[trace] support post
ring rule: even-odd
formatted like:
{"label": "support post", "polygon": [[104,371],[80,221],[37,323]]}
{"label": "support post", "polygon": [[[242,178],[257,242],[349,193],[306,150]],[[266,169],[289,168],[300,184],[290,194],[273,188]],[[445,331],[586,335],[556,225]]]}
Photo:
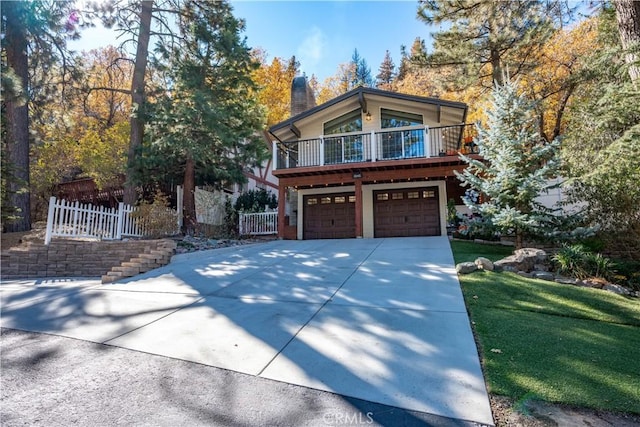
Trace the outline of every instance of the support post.
{"label": "support post", "polygon": [[278,150],[277,141],[272,141],[272,170],[276,170],[278,167],[277,161],[278,159]]}
{"label": "support post", "polygon": [[430,138],[430,134],[429,127],[425,126],[424,130],[425,134],[425,157],[430,158],[428,157],[432,157],[432,150]]}
{"label": "support post", "polygon": [[176,187],[177,197],[177,221],[179,229],[181,230],[183,225],[183,214],[184,204],[183,200],[184,196],[184,188],[181,184]]}
{"label": "support post", "polygon": [[355,179],[355,218],[356,238],[363,238],[363,212],[362,189],[362,178]]}
{"label": "support post", "polygon": [[48,210],[48,215],[47,220],[46,231],[44,243],[45,245],[49,245],[51,241],[53,229],[54,217],[56,201],[56,197],[51,195]]}
{"label": "support post", "polygon": [[286,187],[280,184],[278,188],[279,192],[278,199],[278,223],[277,234],[279,239],[284,239],[285,227],[285,217],[286,195]]}
{"label": "support post", "polygon": [[124,204],[123,202],[119,202],[118,206],[117,217],[117,224],[115,240],[120,240],[122,239],[122,235],[124,220],[125,211],[124,208]]}
{"label": "support post", "polygon": [[325,162],[324,143],[324,139],[322,135],[319,138],[320,141],[319,146],[319,152],[320,166],[324,166]]}
{"label": "support post", "polygon": [[371,161],[376,163],[377,159],[377,146],[376,135],[374,130],[371,131],[370,143]]}

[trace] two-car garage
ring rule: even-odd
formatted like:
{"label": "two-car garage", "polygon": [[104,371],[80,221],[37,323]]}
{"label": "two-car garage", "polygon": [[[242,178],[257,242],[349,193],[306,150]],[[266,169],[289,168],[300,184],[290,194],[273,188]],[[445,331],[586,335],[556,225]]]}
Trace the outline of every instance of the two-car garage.
{"label": "two-car garage", "polygon": [[[390,237],[433,236],[442,234],[439,190],[438,186],[428,186],[430,187],[374,189],[363,191],[363,221],[372,229],[370,233],[365,232],[365,237]],[[356,237],[356,201],[355,192],[312,194],[302,196],[303,219],[302,224],[303,228],[302,239],[331,239]]]}

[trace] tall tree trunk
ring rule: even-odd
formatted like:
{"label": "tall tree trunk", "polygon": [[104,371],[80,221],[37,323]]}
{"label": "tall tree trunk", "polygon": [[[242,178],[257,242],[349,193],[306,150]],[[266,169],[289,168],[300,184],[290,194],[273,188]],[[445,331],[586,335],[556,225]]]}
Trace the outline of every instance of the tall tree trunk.
{"label": "tall tree trunk", "polygon": [[[634,0],[615,0],[614,3],[616,11],[619,33],[623,49],[629,49],[636,45],[637,49],[640,45],[640,1]],[[637,64],[640,56],[636,53],[628,53],[626,56],[626,61],[629,65],[629,73],[632,81],[637,85],[640,80],[640,65]]]}
{"label": "tall tree trunk", "polygon": [[27,50],[28,44],[25,20],[25,5],[21,2],[3,2],[4,14],[6,18],[6,59],[8,67],[14,71],[20,82],[22,96],[5,99],[7,136],[6,145],[6,154],[12,169],[12,179],[7,183],[8,203],[18,209],[19,219],[6,225],[7,231],[26,231],[31,229],[29,186],[30,182],[29,159],[29,125],[28,102],[28,63]]}
{"label": "tall tree trunk", "polygon": [[124,202],[133,206],[137,199],[137,194],[133,180],[135,160],[138,150],[142,145],[145,121],[143,116],[144,114],[145,92],[145,78],[148,59],[148,47],[150,38],[153,0],[141,1],[140,24],[137,43],[137,49],[131,87],[132,105],[133,110],[130,121],[130,140],[128,152],[128,157],[127,178],[124,191]]}
{"label": "tall tree trunk", "polygon": [[492,69],[492,75],[493,83],[502,86],[504,83],[504,77],[501,62],[500,52],[496,49],[492,48],[490,53],[490,57]]}
{"label": "tall tree trunk", "polygon": [[186,160],[184,179],[183,183],[184,187],[183,206],[184,206],[183,213],[183,230],[185,234],[192,234],[195,230],[196,219],[195,200],[194,196],[195,190],[195,169],[194,160],[189,153]]}

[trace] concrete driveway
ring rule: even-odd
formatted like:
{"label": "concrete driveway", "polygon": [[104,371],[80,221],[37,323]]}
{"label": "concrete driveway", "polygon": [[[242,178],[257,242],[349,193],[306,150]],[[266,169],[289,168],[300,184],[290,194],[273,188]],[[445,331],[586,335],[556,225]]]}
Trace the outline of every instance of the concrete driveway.
{"label": "concrete driveway", "polygon": [[102,285],[94,280],[5,281],[0,288],[2,310],[1,327],[55,334],[180,359],[410,410],[486,424],[493,424],[484,380],[447,239],[442,237],[299,241],[280,241],[175,256],[169,265],[120,283]]}

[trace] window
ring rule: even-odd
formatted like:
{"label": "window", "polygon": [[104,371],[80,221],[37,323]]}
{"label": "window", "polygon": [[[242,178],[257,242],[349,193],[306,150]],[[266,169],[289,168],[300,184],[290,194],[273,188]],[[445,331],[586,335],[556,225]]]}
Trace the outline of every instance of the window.
{"label": "window", "polygon": [[407,198],[410,199],[418,199],[420,196],[418,191],[411,191],[407,193]]}
{"label": "window", "polygon": [[377,195],[377,200],[382,201],[389,200],[389,194],[387,193],[380,193],[378,194]]}
{"label": "window", "polygon": [[422,115],[392,110],[385,109],[381,109],[381,127],[386,128],[403,127],[407,126],[422,125],[423,123],[423,119]]}
{"label": "window", "polygon": [[350,195],[348,199],[349,203],[355,203],[355,195]]}
{"label": "window", "polygon": [[423,191],[423,198],[431,198],[435,197],[435,192],[433,191]]}
{"label": "window", "polygon": [[357,109],[325,123],[323,130],[325,135],[353,132],[362,131],[362,118],[360,109]]}
{"label": "window", "polygon": [[307,200],[307,205],[316,205],[317,203],[317,199],[315,198],[310,198],[308,199]]}
{"label": "window", "polygon": [[403,193],[392,193],[392,199],[395,200],[399,200],[403,199]]}
{"label": "window", "polygon": [[345,203],[346,201],[346,197],[344,196],[336,196],[334,200],[335,203]]}
{"label": "window", "polygon": [[320,199],[320,203],[323,204],[330,204],[332,202],[331,197],[323,197]]}

